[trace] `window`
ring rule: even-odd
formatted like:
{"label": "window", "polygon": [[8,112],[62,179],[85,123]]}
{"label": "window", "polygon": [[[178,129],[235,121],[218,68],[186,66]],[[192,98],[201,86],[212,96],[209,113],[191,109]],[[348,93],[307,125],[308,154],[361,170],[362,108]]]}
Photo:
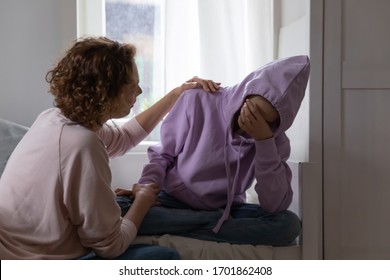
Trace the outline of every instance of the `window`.
{"label": "window", "polygon": [[[147,108],[176,86],[195,75],[221,82],[225,85],[232,85],[241,80],[246,74],[274,58],[273,41],[273,0],[184,0],[78,0],[78,36],[91,35],[104,35],[122,42],[130,42],[137,46],[136,62],[139,70],[140,84],[143,90],[143,94],[137,98],[137,102],[128,118]],[[157,127],[146,140],[153,141],[159,141],[159,128]]]}
{"label": "window", "polygon": [[[163,57],[162,48],[161,19],[162,1],[158,0],[149,0],[145,1],[133,0],[105,0],[105,35],[110,38],[122,42],[130,42],[137,46],[136,64],[138,68],[140,80],[140,85],[144,93],[138,97],[137,101],[128,117],[134,116],[149,107],[161,98],[163,92],[162,85],[163,81],[162,76],[162,61]],[[159,140],[158,129],[155,129],[149,136],[147,140]]]}
{"label": "window", "polygon": [[[152,105],[162,97],[164,93],[163,87],[162,66],[163,65],[162,30],[161,18],[164,0],[101,0],[97,1],[93,0],[80,0],[78,5],[79,9],[79,19],[84,18],[81,22],[85,25],[79,24],[79,36],[86,35],[106,36],[112,39],[122,42],[129,42],[137,46],[136,63],[139,71],[140,85],[144,93],[138,97],[136,102],[130,113],[126,118],[119,120],[115,120],[115,122],[123,122],[141,112]],[[159,141],[159,126],[144,140],[155,141]]]}

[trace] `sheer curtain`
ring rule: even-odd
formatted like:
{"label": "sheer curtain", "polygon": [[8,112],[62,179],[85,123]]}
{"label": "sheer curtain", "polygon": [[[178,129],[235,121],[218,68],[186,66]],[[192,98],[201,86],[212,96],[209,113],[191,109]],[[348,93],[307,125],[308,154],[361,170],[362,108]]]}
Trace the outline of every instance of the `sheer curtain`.
{"label": "sheer curtain", "polygon": [[262,65],[274,59],[273,0],[185,0],[165,0],[164,23],[164,37],[165,67],[164,72],[165,92],[178,84],[194,75],[219,81],[224,85],[232,85],[238,82],[248,73]]}

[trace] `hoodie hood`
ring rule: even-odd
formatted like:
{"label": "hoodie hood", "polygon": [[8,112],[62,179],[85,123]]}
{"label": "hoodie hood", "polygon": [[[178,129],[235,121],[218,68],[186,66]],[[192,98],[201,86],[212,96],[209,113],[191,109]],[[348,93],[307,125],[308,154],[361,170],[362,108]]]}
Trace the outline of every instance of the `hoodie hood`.
{"label": "hoodie hood", "polygon": [[234,115],[239,111],[245,99],[250,95],[259,95],[267,99],[273,105],[280,115],[280,120],[278,128],[274,132],[275,135],[286,131],[291,126],[300,107],[302,101],[304,97],[310,71],[310,62],[308,56],[302,55],[280,59],[273,61],[259,68],[248,75],[239,83],[234,86],[224,88],[224,93],[226,100],[223,105],[227,107],[224,111],[224,117],[232,129]]}

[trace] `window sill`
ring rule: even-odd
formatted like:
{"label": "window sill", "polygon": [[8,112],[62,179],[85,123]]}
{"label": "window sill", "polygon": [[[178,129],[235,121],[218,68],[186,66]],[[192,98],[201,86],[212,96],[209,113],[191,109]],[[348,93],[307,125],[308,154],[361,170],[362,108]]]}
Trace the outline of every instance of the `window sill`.
{"label": "window sill", "polygon": [[160,143],[157,141],[143,141],[138,144],[138,145],[127,152],[126,155],[139,154],[145,154],[147,153],[147,149],[151,146]]}

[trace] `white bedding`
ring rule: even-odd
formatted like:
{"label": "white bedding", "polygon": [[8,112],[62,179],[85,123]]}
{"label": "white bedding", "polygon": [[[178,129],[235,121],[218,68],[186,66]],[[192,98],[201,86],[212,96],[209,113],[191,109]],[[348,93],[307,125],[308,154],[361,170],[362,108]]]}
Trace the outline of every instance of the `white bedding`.
{"label": "white bedding", "polygon": [[259,245],[241,245],[198,240],[190,238],[166,234],[159,236],[139,236],[134,240],[133,244],[147,244],[158,245],[176,249],[184,260],[266,260],[277,259],[281,260],[296,259],[302,259],[302,250],[300,245],[278,247]]}
{"label": "white bedding", "polygon": [[271,246],[265,246],[257,245],[259,246],[247,245],[235,245],[227,243],[221,243],[209,241],[205,241],[189,238],[166,234],[161,236],[138,236],[133,243],[136,244],[151,244],[164,246],[176,249],[180,254],[183,259],[197,260],[206,259],[210,259],[214,260],[221,259],[273,259],[273,252]]}

